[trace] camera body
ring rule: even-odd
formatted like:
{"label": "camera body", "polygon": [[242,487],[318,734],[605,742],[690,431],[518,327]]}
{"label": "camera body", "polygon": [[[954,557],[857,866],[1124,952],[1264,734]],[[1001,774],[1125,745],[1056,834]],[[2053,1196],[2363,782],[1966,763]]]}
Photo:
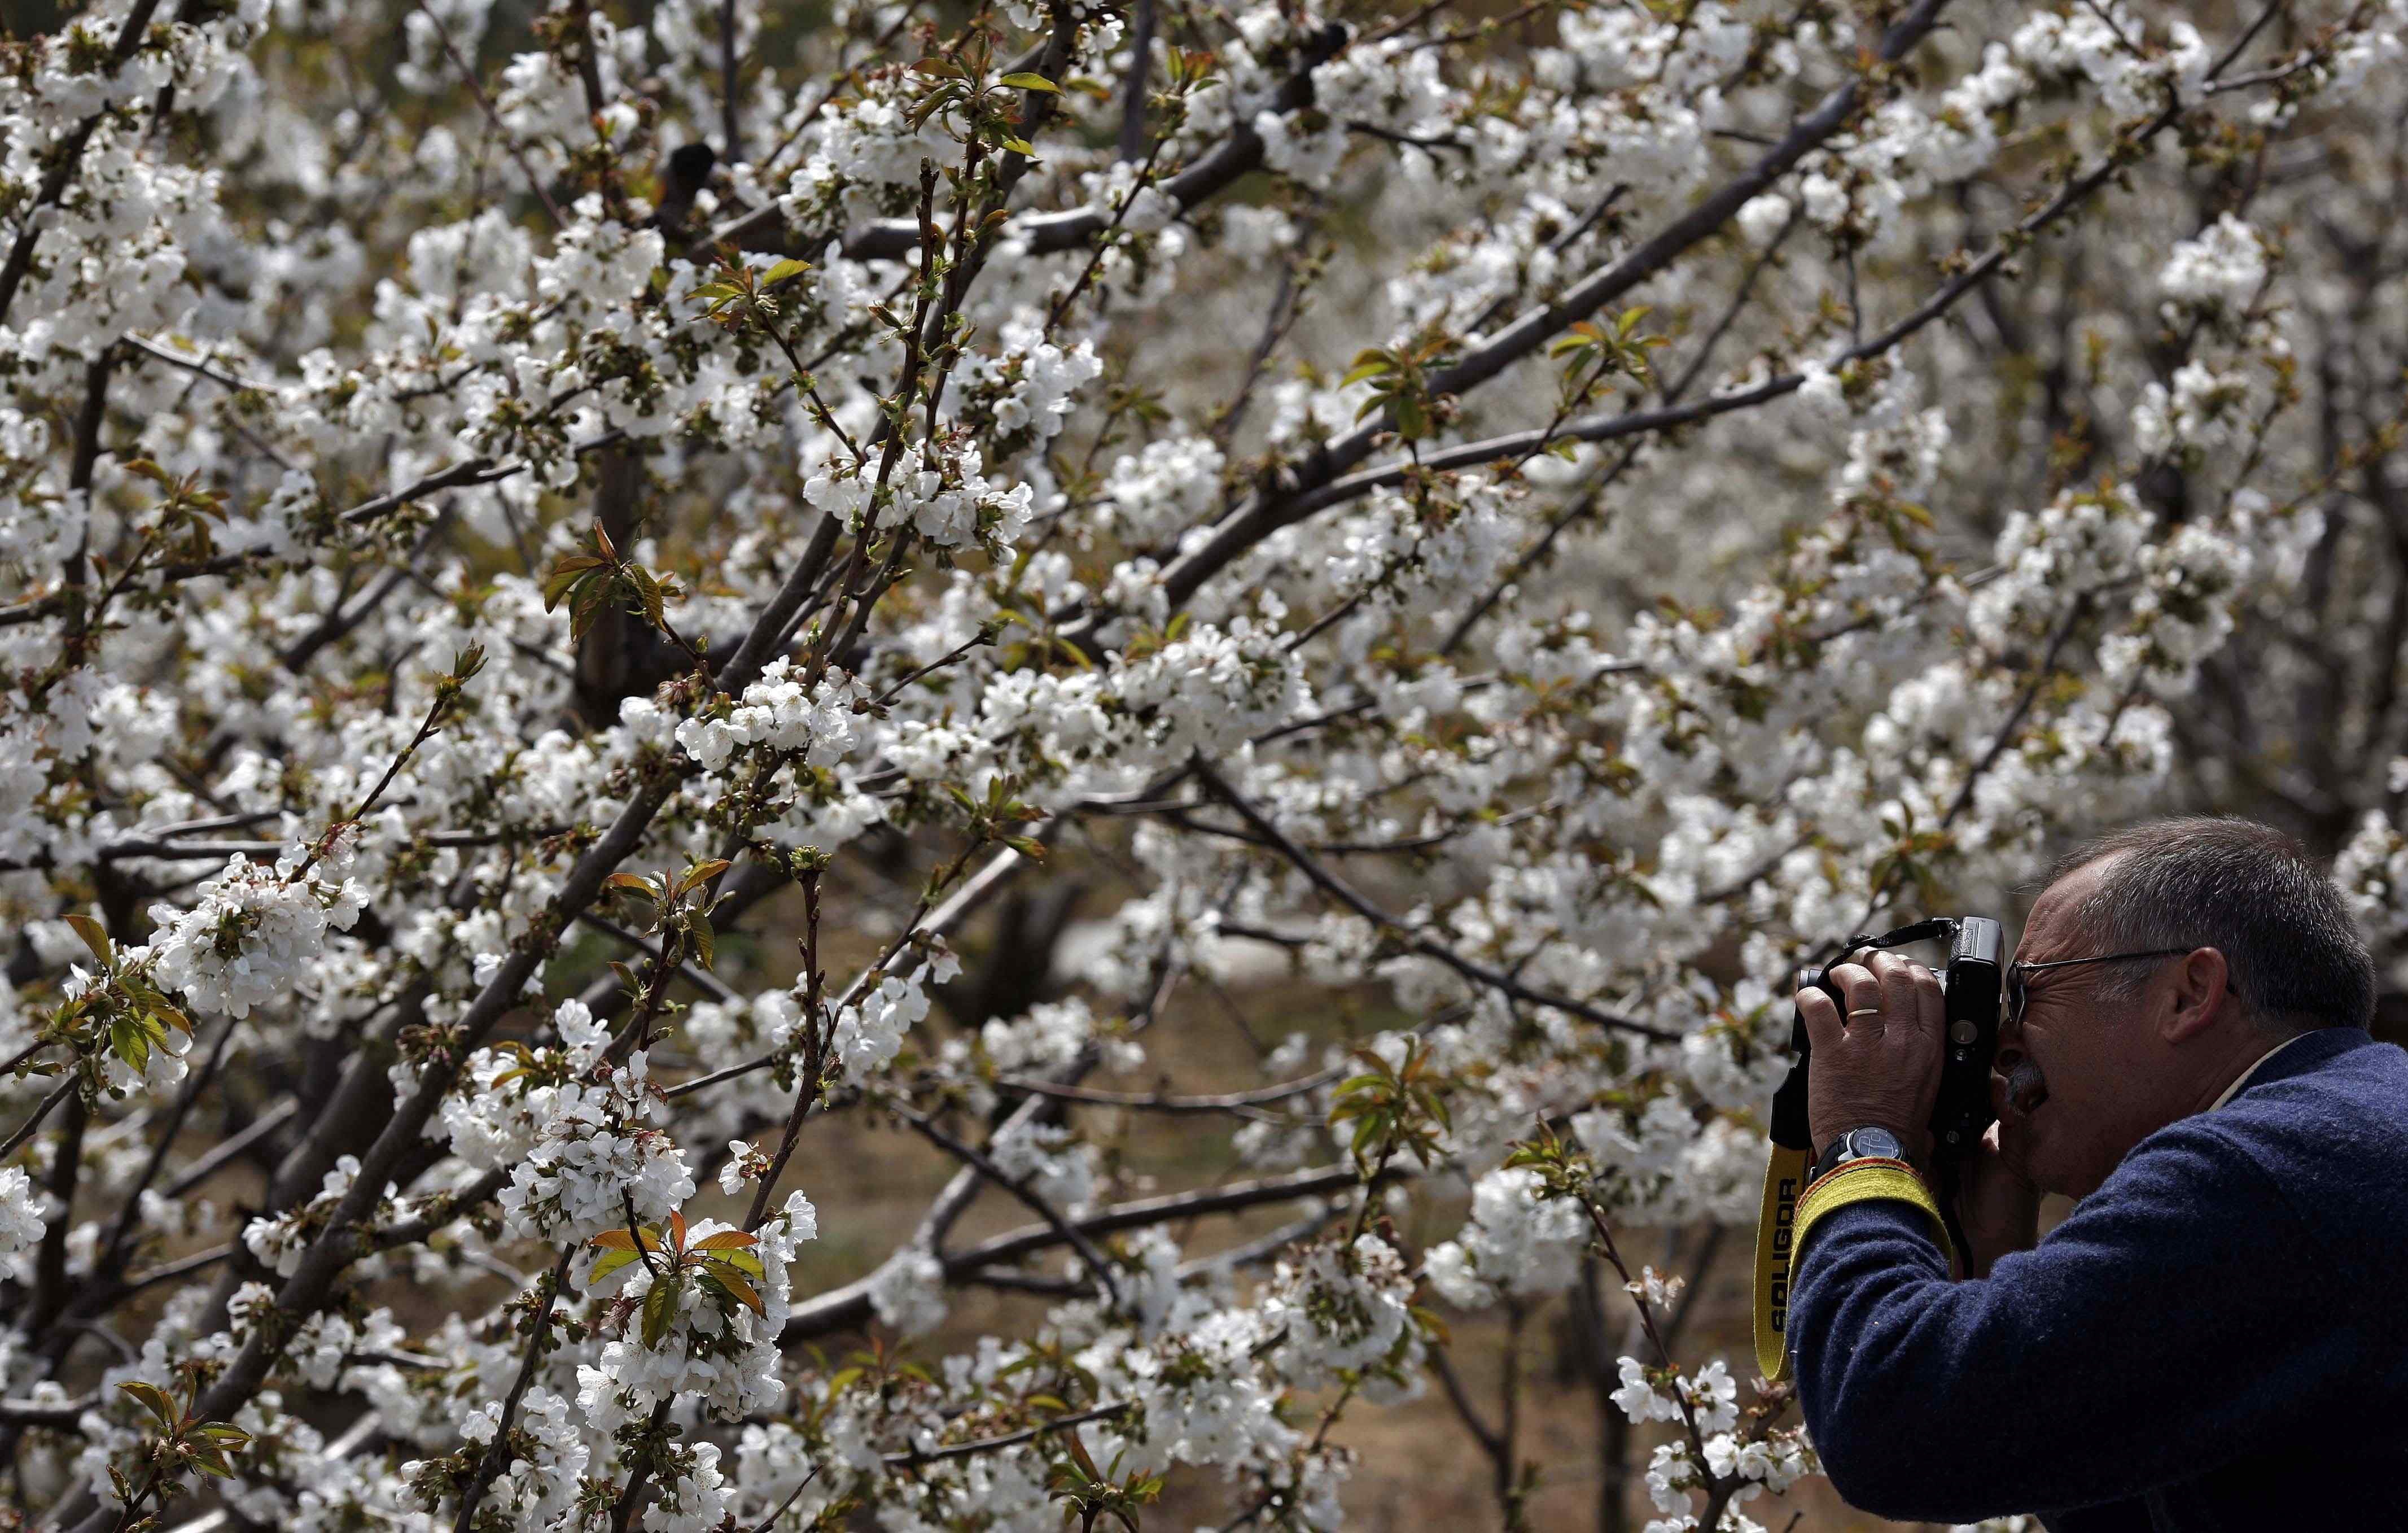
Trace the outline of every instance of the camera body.
{"label": "camera body", "polygon": [[[1990,1098],[1990,1074],[1997,1049],[2006,962],[2003,926],[1994,918],[1969,917],[1930,918],[1878,936],[1856,934],[1842,944],[1832,963],[1845,962],[1868,949],[1885,949],[1925,941],[1946,942],[1949,955],[1936,972],[1944,997],[1942,1073],[1930,1127],[1936,1162],[1930,1169],[1942,1219],[1960,1270],[1970,1270],[1971,1248],[1955,1208],[1961,1174],[1995,1117]],[[1786,1338],[1790,1270],[1798,1205],[1811,1179],[1812,1141],[1808,1105],[1811,1045],[1801,1014],[1793,1020],[1793,1063],[1774,1098],[1769,1136],[1771,1141],[1758,1221],[1755,1270],[1755,1338],[1758,1369],[1768,1381],[1787,1379],[1790,1362]],[[1848,1002],[1824,966],[1799,970],[1796,990],[1818,990],[1834,1000],[1844,1017]]]}
{"label": "camera body", "polygon": [[[1848,1003],[1828,970],[1867,949],[1885,949],[1933,939],[1948,943],[1948,957],[1935,971],[1944,997],[1942,1065],[1938,1097],[1930,1126],[1936,1158],[1955,1163],[1971,1157],[1995,1116],[1990,1096],[1990,1075],[1997,1047],[2006,958],[2003,925],[1991,918],[1934,918],[1879,936],[1859,935],[1849,938],[1831,966],[1801,968],[1795,978],[1798,991],[1817,990],[1831,997],[1844,1015]],[[1801,1148],[1807,1146],[1806,1089],[1810,1047],[1802,1017],[1794,1021],[1792,1046],[1797,1061],[1774,1103],[1773,1139]],[[1784,1123],[1785,1105],[1794,1122]]]}

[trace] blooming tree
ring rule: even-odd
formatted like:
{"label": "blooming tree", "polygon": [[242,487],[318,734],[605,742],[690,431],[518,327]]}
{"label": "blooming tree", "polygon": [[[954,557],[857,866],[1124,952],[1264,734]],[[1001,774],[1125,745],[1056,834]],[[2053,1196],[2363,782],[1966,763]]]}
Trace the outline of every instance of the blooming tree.
{"label": "blooming tree", "polygon": [[[1498,1518],[1521,1525],[1536,1469],[1450,1361],[1454,1310],[1576,1310],[1652,1494],[1656,1529],[1741,1528],[1814,1464],[1785,1394],[1681,1353],[1682,1278],[1625,1263],[1617,1230],[1750,1219],[1793,962],[1889,914],[1994,907],[2066,832],[2175,798],[2280,813],[2332,849],[2386,954],[2407,953],[2408,478],[2397,450],[2408,340],[2408,5],[1535,0],[1512,10],[1010,0],[991,10],[838,0],[824,14],[738,0],[98,0],[0,43],[0,899],[16,934],[0,996],[0,1468],[14,1502],[75,1533],[173,1525],[209,1505],[296,1530],[1134,1527],[1171,1480],[1226,1484],[1227,1526],[1335,1527],[1346,1503],[1340,1420],[1442,1384],[1495,1467]],[[821,1234],[808,1147],[838,1113],[903,1125],[959,1167],[913,1228],[851,1231],[886,1253],[841,1286],[796,1285],[796,1252]],[[1184,996],[1261,972],[1284,973],[1244,1078],[1167,1079],[1154,1060]],[[1150,1113],[1236,1121],[1237,1166],[1163,1190],[1133,1184],[1098,1126]],[[966,1286],[1036,1293],[1026,1325],[947,1352],[921,1343]],[[1026,1224],[976,1242],[955,1233],[975,1200],[1017,1206]],[[1062,943],[1081,889],[1113,902]]]}

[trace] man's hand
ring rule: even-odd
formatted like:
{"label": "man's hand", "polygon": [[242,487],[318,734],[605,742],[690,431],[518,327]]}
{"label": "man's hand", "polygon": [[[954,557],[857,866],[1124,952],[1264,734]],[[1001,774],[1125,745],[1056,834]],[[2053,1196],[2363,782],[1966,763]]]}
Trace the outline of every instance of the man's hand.
{"label": "man's hand", "polygon": [[2021,1166],[2012,1163],[2001,1151],[2001,1125],[1995,1121],[1985,1133],[1959,1185],[1959,1219],[1971,1251],[1968,1278],[1985,1278],[2000,1256],[2031,1249],[2037,1242],[2040,1191],[2028,1180]]}
{"label": "man's hand", "polygon": [[1813,1049],[1808,1092],[1810,1132],[1817,1158],[1839,1134],[1856,1127],[1880,1126],[1894,1133],[1923,1167],[1931,1164],[1930,1121],[1939,1090],[1944,1001],[1937,977],[1927,967],[1886,951],[1873,956],[1870,967],[1850,962],[1829,971],[1845,996],[1848,1016],[1820,991],[1799,991],[1798,1001]]}

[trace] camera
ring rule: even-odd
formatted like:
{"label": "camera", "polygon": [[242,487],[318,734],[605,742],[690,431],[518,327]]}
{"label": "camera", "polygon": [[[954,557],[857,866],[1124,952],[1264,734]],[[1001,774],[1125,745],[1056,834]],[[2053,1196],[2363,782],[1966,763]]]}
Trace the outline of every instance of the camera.
{"label": "camera", "polygon": [[[1998,1043],[2006,958],[2003,927],[1995,918],[1934,918],[1877,935],[1853,935],[1838,947],[1832,967],[1863,953],[1928,941],[1946,942],[1949,955],[1936,972],[1944,998],[1942,1075],[1930,1127],[1934,1145],[1936,1200],[1959,1265],[1971,1261],[1971,1248],[1955,1208],[1961,1172],[1994,1120],[1988,1080]],[[1769,1135],[1771,1141],[1758,1222],[1755,1272],[1755,1338],[1759,1371],[1771,1381],[1788,1377],[1786,1329],[1792,1244],[1798,1204],[1809,1178],[1812,1145],[1808,1099],[1811,1045],[1801,1014],[1792,1020],[1793,1063],[1773,1101]],[[1824,965],[1799,970],[1795,989],[1818,990],[1835,1000],[1844,1016],[1848,1002]]]}
{"label": "camera", "polygon": [[[1936,1159],[1956,1162],[1971,1157],[1994,1118],[1989,1081],[2000,1020],[2005,958],[2003,927],[1995,918],[1935,918],[1875,936],[1850,936],[1830,966],[1805,967],[1797,973],[1795,990],[1821,990],[1845,1013],[1849,1004],[1828,970],[1867,949],[1887,949],[1933,939],[1948,943],[1948,958],[1935,972],[1944,997],[1942,1065],[1938,1098],[1930,1125]],[[1807,1147],[1806,1099],[1810,1047],[1802,1015],[1793,1021],[1792,1048],[1797,1060],[1774,1104],[1773,1141]],[[1782,1133],[1784,1101],[1792,1104],[1797,1125],[1794,1142]]]}

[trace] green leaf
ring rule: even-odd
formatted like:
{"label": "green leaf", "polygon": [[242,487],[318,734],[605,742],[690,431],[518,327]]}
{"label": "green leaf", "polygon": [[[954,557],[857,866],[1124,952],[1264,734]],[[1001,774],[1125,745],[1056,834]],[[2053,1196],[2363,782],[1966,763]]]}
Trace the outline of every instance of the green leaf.
{"label": "green leaf", "polygon": [[1061,87],[1042,76],[1032,72],[1022,71],[1004,75],[997,83],[1005,86],[1060,94]]}
{"label": "green leaf", "polygon": [[99,921],[87,915],[72,914],[64,918],[82,940],[97,961],[105,966],[111,962],[112,946],[106,930]]}
{"label": "green leaf", "polygon": [[751,1251],[730,1251],[714,1254],[712,1259],[723,1262],[745,1273],[755,1281],[765,1280],[765,1272],[761,1259]]}
{"label": "green leaf", "polygon": [[1008,150],[1032,158],[1037,154],[1034,146],[1025,139],[1015,137],[1006,137],[1002,141],[1003,147]]}
{"label": "green leaf", "polygon": [[552,611],[587,571],[605,567],[604,561],[589,556],[568,556],[559,560],[547,574],[544,586],[546,611]]}
{"label": "green leaf", "polygon": [[594,585],[577,598],[572,613],[572,639],[579,642],[582,641],[607,603],[608,586],[604,585]]}
{"label": "green leaf", "polygon": [[638,603],[647,618],[656,629],[662,624],[665,612],[664,595],[659,582],[649,571],[639,567],[631,567],[628,571],[628,578],[634,588]]}
{"label": "green leaf", "polygon": [[710,1277],[737,1300],[759,1315],[766,1317],[765,1306],[755,1290],[741,1277],[729,1270],[724,1270],[725,1263],[712,1262]]}
{"label": "green leaf", "polygon": [[761,282],[764,286],[774,285],[788,279],[814,269],[810,262],[790,258],[777,262],[763,275]]}
{"label": "green leaf", "polygon": [[596,1260],[588,1278],[588,1287],[598,1286],[619,1271],[638,1259],[637,1252],[631,1249],[608,1251]]}
{"label": "green leaf", "polygon": [[156,1385],[143,1381],[129,1381],[120,1384],[121,1390],[136,1399],[167,1428],[172,1429],[180,1418],[181,1413],[168,1396]]}
{"label": "green leaf", "polygon": [[1074,1429],[1064,1434],[1062,1439],[1071,1457],[1090,1480],[1099,1478],[1099,1473],[1082,1441]]}
{"label": "green leaf", "polygon": [[676,1274],[672,1273],[657,1279],[644,1299],[642,1309],[642,1339],[647,1348],[657,1348],[666,1337],[681,1309],[680,1284]]}

